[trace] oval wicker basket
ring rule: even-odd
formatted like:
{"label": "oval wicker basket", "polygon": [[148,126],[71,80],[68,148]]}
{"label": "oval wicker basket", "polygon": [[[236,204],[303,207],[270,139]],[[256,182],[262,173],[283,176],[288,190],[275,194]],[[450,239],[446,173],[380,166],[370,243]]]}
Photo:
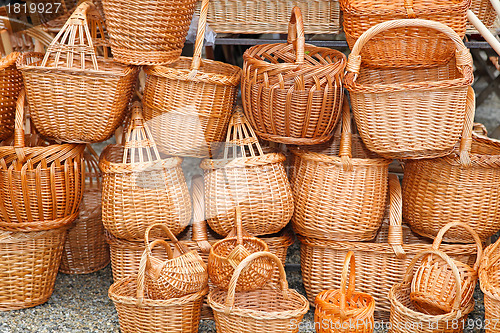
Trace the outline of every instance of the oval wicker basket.
{"label": "oval wicker basket", "polygon": [[[444,236],[451,228],[458,227],[464,230],[471,235],[475,241],[477,248],[476,262],[473,267],[454,259],[450,259],[456,267],[459,273],[461,289],[461,296],[457,297],[454,278],[454,270],[439,256],[432,255],[424,256],[413,277],[411,287],[410,298],[413,305],[418,311],[432,315],[442,315],[466,307],[472,300],[478,277],[479,264],[483,256],[482,244],[477,234],[471,226],[461,222],[450,222],[441,229],[434,240],[432,247],[434,250],[438,251]],[[457,303],[460,298],[462,303]]]}
{"label": "oval wicker basket", "polygon": [[14,133],[14,126],[16,103],[18,96],[23,86],[22,75],[16,67],[16,61],[20,54],[17,52],[13,52],[0,60],[0,141],[7,139]]}
{"label": "oval wicker basket", "polygon": [[[464,128],[465,119],[470,116],[466,114],[467,92],[473,80],[472,57],[459,36],[447,26],[437,22],[415,19],[413,20],[395,20],[382,23],[369,29],[358,39],[349,56],[345,84],[349,91],[354,115],[359,132],[367,148],[387,158],[396,159],[415,159],[437,157],[449,154],[459,140]],[[397,27],[403,28],[416,27],[426,27],[444,33],[455,43],[456,49],[455,57],[445,64],[431,68],[371,69],[361,66],[362,60],[361,52],[368,41],[382,32]]]}
{"label": "oval wicker basket", "polygon": [[244,56],[242,87],[242,100],[245,113],[259,137],[266,140],[288,144],[309,145],[325,142],[332,136],[334,128],[338,121],[343,98],[342,84],[346,62],[346,58],[344,54],[336,50],[318,47],[305,43],[304,31],[301,10],[294,6],[290,20],[287,44],[266,44],[254,46],[245,51]]}
{"label": "oval wicker basket", "polygon": [[370,240],[375,237],[380,227],[386,206],[388,174],[388,168],[391,161],[380,157],[366,149],[358,135],[351,135],[351,120],[348,103],[345,98],[343,107],[342,122],[342,134],[335,133],[331,144],[305,148],[291,148],[294,157],[290,175],[290,180],[294,196],[295,207],[293,219],[294,230],[302,236],[320,239],[354,241]]}
{"label": "oval wicker basket", "polygon": [[[25,53],[18,59],[17,65],[23,75],[33,122],[38,131],[44,136],[68,142],[99,142],[104,141],[112,136],[117,127],[121,125],[134,90],[139,69],[135,67],[122,65],[107,58],[107,50],[102,19],[92,3],[88,1],[82,3],[73,13],[64,26],[49,46],[45,55]],[[97,56],[97,46],[103,46],[105,58]]]}
{"label": "oval wicker basket", "polygon": [[150,132],[142,117],[139,102],[135,102],[132,108],[133,115],[124,146],[116,145],[108,145],[102,153],[99,165],[103,173],[102,213],[104,227],[116,237],[132,240],[137,239],[143,239],[147,227],[155,223],[162,223],[169,227],[173,234],[177,235],[188,225],[191,218],[191,199],[181,166],[182,159],[178,157],[173,157],[162,159]]}
{"label": "oval wicker basket", "polygon": [[494,324],[492,326],[484,328],[486,333],[498,333],[498,328],[494,326],[500,316],[500,249],[499,247],[500,241],[497,240],[494,244],[489,245],[485,250],[479,269],[479,277],[481,290],[484,294],[485,319],[486,320]]}
{"label": "oval wicker basket", "polygon": [[122,63],[136,65],[157,65],[171,63],[178,60],[181,54],[195,8],[196,0],[177,0],[161,1],[139,0],[103,0],[102,4],[106,20],[106,27],[110,37],[110,44],[114,60]]}

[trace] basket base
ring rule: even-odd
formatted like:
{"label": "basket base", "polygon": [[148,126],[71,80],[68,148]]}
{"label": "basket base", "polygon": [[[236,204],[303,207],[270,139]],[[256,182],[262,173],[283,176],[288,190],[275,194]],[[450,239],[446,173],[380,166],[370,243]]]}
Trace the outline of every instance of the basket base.
{"label": "basket base", "polygon": [[96,272],[107,267],[110,262],[109,258],[107,261],[97,266],[92,267],[83,269],[65,269],[61,267],[63,266],[60,267],[59,272],[65,274],[77,275],[88,274]]}
{"label": "basket base", "polygon": [[451,312],[452,308],[449,304],[446,304],[440,301],[430,297],[427,295],[420,292],[410,292],[410,298],[412,303],[417,310],[423,313],[431,315],[442,315]]}
{"label": "basket base", "polygon": [[46,295],[43,297],[27,302],[19,302],[18,300],[14,300],[12,303],[8,302],[4,302],[0,303],[0,312],[3,311],[7,311],[25,309],[37,306],[43,304],[49,300],[53,293],[53,287],[50,293],[51,294]]}
{"label": "basket base", "polygon": [[169,64],[179,60],[180,56],[182,52],[182,49],[177,50],[161,51],[145,51],[135,50],[123,48],[112,47],[113,60],[122,63],[132,65],[156,65]]}
{"label": "basket base", "polygon": [[453,151],[454,147],[449,148],[451,149],[443,150],[419,150],[408,152],[391,152],[383,151],[383,152],[375,150],[369,149],[381,156],[385,158],[392,159],[425,159],[442,157],[449,155]]}
{"label": "basket base", "polygon": [[313,138],[300,138],[288,137],[260,132],[254,129],[257,136],[264,140],[280,143],[294,145],[314,145],[326,142],[333,136],[334,132],[330,133],[330,134],[319,137]]}

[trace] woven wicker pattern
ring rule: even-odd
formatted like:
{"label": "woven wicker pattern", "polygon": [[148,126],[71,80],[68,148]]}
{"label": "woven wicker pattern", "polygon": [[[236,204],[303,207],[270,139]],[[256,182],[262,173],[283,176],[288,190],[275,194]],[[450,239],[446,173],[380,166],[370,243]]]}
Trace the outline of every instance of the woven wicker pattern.
{"label": "woven wicker pattern", "polygon": [[271,44],[257,45],[250,48],[243,55],[244,60],[242,86],[242,101],[245,112],[249,120],[259,137],[265,140],[290,144],[310,145],[325,142],[331,137],[334,128],[339,118],[343,98],[342,85],[344,71],[346,63],[345,55],[338,51],[332,49],[316,47],[305,43],[303,21],[299,7],[294,7],[290,20],[287,44]]}
{"label": "woven wicker pattern", "polygon": [[241,68],[224,63],[210,60],[202,60],[201,55],[205,33],[208,4],[208,0],[204,0],[201,10],[193,58],[181,57],[180,60],[170,65],[146,67],[147,76],[143,99],[144,107],[144,115],[151,129],[160,151],[170,155],[181,156],[189,156],[202,158],[211,156],[213,148],[217,148],[217,143],[222,142],[229,119],[234,107],[241,75]]}
{"label": "woven wicker pattern", "polygon": [[335,333],[340,331],[339,327],[346,328],[341,332],[350,333],[372,333],[374,326],[374,316],[375,302],[372,296],[355,291],[355,261],[353,252],[349,251],[345,259],[341,277],[341,288],[337,290],[326,290],[320,293],[315,299],[315,304],[316,308],[314,317],[316,328],[317,333]]}
{"label": "woven wicker pattern", "polygon": [[161,0],[157,1],[141,0],[103,0],[102,4],[106,18],[106,26],[110,36],[111,49],[115,60],[123,63],[137,65],[159,65],[173,62],[179,59],[195,8],[196,0]]}
{"label": "woven wicker pattern", "polygon": [[388,166],[392,160],[383,159],[366,149],[358,135],[351,135],[351,120],[348,102],[344,100],[342,120],[342,133],[334,135],[333,139],[327,146],[323,145],[303,149],[299,148],[290,148],[294,155],[293,164],[290,174],[290,181],[293,189],[295,206],[294,215],[292,220],[295,231],[303,236],[320,239],[353,241],[370,240],[374,238],[379,229],[386,206],[388,173]]}
{"label": "woven wicker pattern", "polygon": [[24,135],[24,108],[25,94],[23,89],[16,104],[15,134],[13,146],[0,146],[0,229],[15,231],[36,231],[53,229],[68,225],[78,216],[78,210],[83,193],[85,169],[83,159],[84,145],[74,144],[57,144],[49,145],[39,140],[36,134]]}
{"label": "woven wicker pattern", "polygon": [[[414,19],[416,20],[398,20],[382,23],[370,29],[359,38],[349,57],[345,84],[350,93],[353,111],[359,132],[367,148],[387,158],[427,158],[447,155],[459,139],[465,122],[467,90],[473,80],[472,69],[472,57],[460,38],[449,28],[436,22]],[[446,34],[457,46],[456,56],[449,62],[439,66],[427,69],[371,69],[361,66],[360,52],[372,37],[394,27],[428,27]]]}
{"label": "woven wicker pattern", "polygon": [[[490,29],[494,27],[498,16],[492,5],[490,0],[472,0],[471,3],[470,9],[483,23],[486,27]],[[467,33],[476,32],[475,27],[469,22],[467,26]]]}
{"label": "woven wicker pattern", "polygon": [[150,131],[144,122],[140,109],[140,105],[137,101],[133,106],[133,112],[131,124],[128,130],[124,146],[110,145],[102,152],[99,165],[103,173],[102,213],[104,227],[116,237],[127,239],[143,239],[147,227],[155,223],[163,223],[177,236],[188,224],[191,217],[191,200],[183,172],[181,168],[182,159],[178,157],[161,159]]}
{"label": "woven wicker pattern", "polygon": [[[500,241],[498,241],[486,248],[480,265],[479,274],[480,285],[481,289],[484,294],[485,320],[495,323],[500,317],[500,264],[499,247]],[[485,329],[485,333],[499,333],[499,328],[494,326],[490,326]]]}
{"label": "woven wicker pattern", "polygon": [[23,86],[21,73],[17,69],[15,63],[20,53],[14,52],[0,60],[0,141],[9,138],[14,132],[14,126],[16,103],[19,93]]}
{"label": "woven wicker pattern", "polygon": [[[376,238],[370,242],[329,241],[298,236],[301,243],[301,267],[303,280],[307,296],[310,302],[313,303],[317,295],[325,289],[340,289],[340,276],[338,272],[342,269],[345,257],[348,251],[353,251],[357,259],[356,285],[358,290],[372,296],[375,300],[375,318],[387,320],[390,308],[390,304],[387,295],[391,287],[402,280],[407,266],[412,258],[419,252],[429,248],[430,240],[411,233],[410,229],[401,225],[401,198],[399,182],[394,175],[390,175],[390,197],[391,201],[390,216],[390,226],[383,225]],[[474,264],[477,249],[475,245],[457,245],[442,244],[441,249],[454,259],[470,265]],[[401,257],[403,250],[406,254],[406,258]],[[382,266],[385,274],[379,274]],[[402,250],[398,248],[402,244]]]}
{"label": "woven wicker pattern", "polygon": [[[454,333],[459,333],[463,332],[463,327],[461,323],[466,321],[467,314],[471,312],[474,308],[474,301],[471,302],[464,306],[460,306],[458,309],[439,316],[425,314],[417,311],[413,306],[410,300],[410,295],[411,283],[413,276],[413,271],[417,261],[426,255],[433,255],[438,256],[448,264],[452,268],[454,281],[456,289],[456,295],[458,295],[456,303],[461,305],[461,283],[458,270],[451,258],[442,252],[434,249],[426,249],[415,256],[409,265],[405,274],[402,282],[394,285],[389,292],[389,297],[391,304],[391,311],[390,318],[391,328],[390,333],[429,333],[433,332]],[[454,320],[461,324],[457,325],[450,325]]]}
{"label": "woven wicker pattern", "polygon": [[305,20],[304,29],[306,34],[335,34],[339,32],[340,28],[340,11],[338,1],[318,0],[275,0],[269,1],[247,0],[211,0],[209,8],[207,21],[211,29],[218,33],[231,33],[254,34],[287,33],[289,15],[295,5],[301,9]]}
{"label": "woven wicker pattern", "polygon": [[54,285],[62,254],[67,227],[61,227],[55,229],[44,231],[18,232],[0,231],[0,254],[2,261],[0,268],[0,311],[28,308],[44,303],[49,299],[53,292]]}
{"label": "woven wicker pattern", "polygon": [[[355,43],[366,30],[380,23],[390,20],[414,18],[436,21],[446,25],[453,29],[462,38],[464,37],[467,23],[466,13],[472,0],[453,0],[449,1],[433,0],[402,0],[378,2],[371,0],[340,0],[340,5],[343,12],[343,25],[349,47],[352,49]],[[409,27],[395,27],[381,33],[367,43],[361,54],[365,65],[372,67],[384,68],[397,67],[426,67],[446,64],[452,57],[455,49],[453,43],[445,35],[428,27]]]}
{"label": "woven wicker pattern", "polygon": [[292,193],[283,163],[285,159],[285,155],[278,153],[264,153],[252,129],[242,112],[235,112],[230,122],[223,158],[215,160],[206,159],[201,162],[200,166],[204,171],[206,219],[211,228],[220,235],[226,236],[234,227],[235,215],[235,207],[239,205],[243,218],[243,228],[252,235],[260,235],[277,233],[287,225],[293,213],[294,206]]}
{"label": "woven wicker pattern", "polygon": [[[241,262],[236,269],[231,279],[228,291],[216,289],[209,293],[208,302],[214,313],[217,332],[222,333],[237,333],[246,332],[263,333],[274,332],[279,333],[283,332],[298,333],[298,324],[310,308],[306,298],[294,290],[288,289],[288,284],[286,280],[286,274],[279,258],[268,252],[258,252],[250,255]],[[236,293],[235,290],[240,273],[254,260],[261,257],[267,257],[273,260],[279,269],[280,275],[279,287],[267,286],[259,290]]]}
{"label": "woven wicker pattern", "polygon": [[110,261],[109,247],[104,234],[104,227],[102,223],[101,196],[101,190],[102,176],[98,166],[98,157],[89,144],[84,154],[86,169],[86,177],[85,188],[80,206],[79,215],[75,222],[68,231],[64,248],[61,264],[59,271],[63,273],[74,274],[87,274],[101,269],[107,266]]}
{"label": "woven wicker pattern", "polygon": [[[90,2],[84,2],[74,12],[49,46],[45,55],[27,53],[18,59],[18,67],[22,72],[30,106],[32,121],[41,135],[69,142],[99,142],[108,139],[122,122],[136,83],[138,68],[117,63],[109,59],[96,56],[98,46],[106,46],[103,34],[103,23],[99,14]],[[107,48],[104,47],[104,55],[107,56]]]}

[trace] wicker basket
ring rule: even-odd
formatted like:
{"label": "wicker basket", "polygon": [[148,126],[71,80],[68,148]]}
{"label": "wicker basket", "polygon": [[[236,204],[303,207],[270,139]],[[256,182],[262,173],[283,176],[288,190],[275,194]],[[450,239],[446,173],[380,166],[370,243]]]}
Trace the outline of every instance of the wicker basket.
{"label": "wicker basket", "polygon": [[[485,241],[500,229],[500,211],[496,208],[500,206],[500,194],[498,190],[500,186],[500,141],[473,134],[470,155],[470,164],[465,164],[461,161],[460,152],[456,148],[450,155],[440,158],[415,161],[406,161],[405,166],[403,184],[403,213],[405,221],[410,224],[413,231],[427,237],[434,237],[443,226],[450,222],[459,221],[469,224],[478,234],[481,241]],[[459,229],[455,229],[446,234],[445,241],[452,242],[469,243],[473,241],[469,233]],[[471,137],[469,131],[468,137],[469,143]]]}
{"label": "wicker basket", "polygon": [[25,94],[23,89],[16,104],[15,134],[13,146],[0,146],[0,229],[14,231],[35,231],[55,229],[71,224],[78,216],[78,211],[84,189],[85,166],[83,162],[83,153],[86,145],[72,144],[57,144],[49,145],[34,134],[24,135],[24,110]]}
{"label": "wicker basket", "polygon": [[103,223],[106,229],[116,237],[132,240],[137,239],[143,239],[147,227],[155,223],[163,223],[177,236],[189,223],[191,216],[191,201],[188,189],[181,166],[182,159],[178,157],[161,158],[151,134],[142,117],[139,102],[134,102],[131,124],[128,130],[124,146],[116,145],[110,145],[102,152],[99,165],[103,173],[103,195],[102,205]]}
{"label": "wicker basket", "polygon": [[[106,42],[103,36],[103,24],[99,14],[90,2],[84,2],[75,11],[62,29],[52,42],[43,58],[39,54],[25,53],[18,60],[17,64],[23,75],[34,125],[42,135],[68,142],[101,142],[112,136],[115,130],[122,122],[136,83],[138,68],[119,64],[110,59],[95,56],[97,51],[94,47],[104,46],[104,55],[107,56]],[[101,39],[92,40],[97,37]]]}
{"label": "wicker basket", "polygon": [[[208,302],[214,313],[217,333],[242,333],[246,332],[261,333],[277,333],[286,332],[294,333],[298,332],[300,323],[304,315],[310,309],[306,298],[294,290],[289,289],[283,265],[278,257],[268,252],[256,252],[244,259],[235,270],[230,282],[230,286],[228,291],[217,289],[210,291],[208,298]],[[263,257],[271,258],[279,269],[280,275],[279,287],[269,285],[258,290],[235,293],[235,289],[241,272],[254,260]]]}
{"label": "wicker basket", "polygon": [[[353,111],[359,132],[368,149],[388,158],[395,159],[413,159],[437,157],[447,155],[458,141],[463,129],[466,116],[466,102],[468,89],[473,80],[472,57],[459,36],[449,28],[437,22],[416,19],[414,20],[399,20],[384,22],[366,31],[358,40],[349,56],[345,84],[350,93]],[[457,46],[456,56],[448,63],[428,69],[410,69],[406,68],[396,69],[370,69],[362,66],[360,52],[369,40],[382,32],[395,27],[427,27],[445,33]]]}
{"label": "wicker basket", "polygon": [[484,328],[486,333],[499,333],[499,328],[495,325],[500,317],[500,256],[499,247],[500,241],[496,241],[485,249],[483,257],[481,261],[479,272],[480,287],[484,295],[485,319],[494,325]]}
{"label": "wicker basket", "polygon": [[331,145],[306,148],[290,148],[294,155],[293,164],[290,175],[290,180],[294,195],[295,209],[292,221],[295,231],[305,237],[333,240],[358,241],[374,239],[382,222],[383,215],[386,207],[388,172],[388,167],[391,161],[380,157],[366,149],[358,135],[351,135],[351,119],[347,100],[345,100],[343,109],[341,134],[335,134]]}
{"label": "wicker basket", "polygon": [[21,73],[16,69],[16,61],[20,54],[16,52],[14,52],[0,60],[0,141],[4,140],[11,136],[14,132],[14,123],[17,98],[23,86]]}
{"label": "wicker basket", "polygon": [[[359,38],[370,28],[378,24],[389,20],[415,18],[435,21],[447,25],[457,33],[461,40],[465,35],[467,20],[466,14],[472,0],[455,0],[451,1],[431,0],[406,0],[386,1],[382,3],[372,0],[357,1],[353,0],[340,0],[340,5],[343,12],[343,28],[351,51]],[[364,65],[374,68],[393,68],[397,67],[414,68],[428,67],[446,64],[453,56],[455,48],[454,43],[443,34],[429,27],[405,26],[396,26],[382,32],[367,42],[361,54]]]}
{"label": "wicker basket", "polygon": [[153,1],[147,0],[102,0],[107,29],[110,35],[111,49],[115,60],[126,64],[139,65],[157,65],[171,63],[177,61],[180,57],[196,5],[196,0]]}
{"label": "wicker basket", "polygon": [[209,0],[203,0],[193,58],[181,57],[180,60],[170,65],[146,67],[145,71],[147,75],[143,101],[145,118],[148,122],[160,150],[168,155],[199,157],[199,158],[210,157],[213,151],[223,139],[229,119],[235,104],[241,76],[241,68],[224,63],[210,60],[202,60],[201,55],[205,33],[206,21]]}
{"label": "wicker basket", "polygon": [[206,159],[201,162],[200,166],[204,171],[206,219],[211,228],[219,234],[225,236],[233,229],[235,219],[234,208],[240,205],[243,218],[243,228],[252,235],[264,235],[278,232],[287,225],[293,213],[293,196],[283,163],[285,159],[285,155],[278,153],[264,153],[252,129],[242,112],[237,111],[231,119],[224,150],[223,158],[214,160]]}
{"label": "wicker basket", "polygon": [[267,44],[254,46],[245,51],[243,56],[244,60],[242,86],[242,101],[245,112],[249,120],[259,137],[266,140],[288,144],[308,145],[321,143],[326,141],[332,136],[334,128],[339,118],[343,95],[342,84],[346,60],[345,55],[336,50],[305,44],[304,31],[302,16],[299,7],[294,7],[290,20],[287,44]]}
{"label": "wicker basket", "polygon": [[[488,29],[491,29],[498,26],[497,21],[498,16],[492,4],[491,0],[472,0],[470,9],[482,22]],[[470,22],[467,26],[467,33],[477,33],[475,28]],[[499,1],[495,0],[493,1]]]}
{"label": "wicker basket", "polygon": [[[308,299],[313,304],[317,295],[325,289],[340,289],[340,276],[338,272],[342,269],[345,257],[348,251],[354,251],[358,264],[356,285],[360,291],[375,297],[375,318],[387,320],[390,309],[390,304],[387,295],[391,287],[402,280],[406,268],[411,259],[420,251],[430,248],[430,240],[411,233],[410,229],[401,225],[401,197],[399,183],[396,176],[391,174],[389,182],[391,204],[390,215],[390,227],[384,224],[375,239],[369,242],[330,241],[298,236],[301,243],[301,266],[303,281]],[[454,259],[470,265],[474,264],[477,249],[475,245],[453,245],[443,244],[440,248]],[[406,252],[406,259],[401,255]],[[383,273],[379,270],[384,267]],[[402,245],[402,250],[398,247]]]}
{"label": "wicker basket", "polygon": [[52,295],[64,245],[67,227],[60,227],[51,230],[22,232],[8,231],[0,231],[0,254],[2,261],[0,268],[0,311],[28,308],[45,303]]}
{"label": "wicker basket", "polygon": [[[165,299],[182,297],[205,289],[208,283],[208,273],[206,264],[196,250],[190,250],[174,236],[167,226],[158,223],[148,227],[145,233],[145,249],[141,259],[139,268],[138,279],[145,282],[139,284],[139,291],[145,288],[147,295],[153,299]],[[155,244],[149,242],[151,230],[160,228],[168,237],[174,245],[179,254],[175,257],[170,250],[167,242],[166,244],[168,259],[164,260],[154,256],[151,250]],[[142,298],[138,295],[138,299]]]}
{"label": "wicker basket", "polygon": [[476,232],[467,224],[460,222],[450,222],[441,229],[435,239],[432,246],[434,250],[439,250],[444,234],[454,227],[458,227],[464,230],[472,236],[476,243],[477,249],[477,254],[476,261],[473,267],[459,261],[451,259],[456,267],[459,273],[461,288],[461,303],[457,303],[458,297],[457,297],[454,277],[454,270],[440,256],[430,255],[423,257],[422,261],[414,274],[411,286],[410,298],[413,305],[418,311],[432,315],[442,315],[466,307],[472,300],[478,277],[479,264],[483,256],[482,244]]}
{"label": "wicker basket", "polygon": [[[461,282],[458,270],[453,260],[443,252],[433,249],[426,249],[415,256],[409,265],[401,283],[394,284],[389,293],[389,297],[391,304],[390,322],[391,326],[390,333],[433,333],[437,332],[454,333],[461,333],[466,323],[467,316],[474,308],[474,300],[463,306],[457,306],[462,303],[461,296]],[[414,308],[410,298],[411,281],[416,263],[426,255],[438,256],[451,267],[455,290],[455,294],[459,295],[455,301],[456,308],[450,312],[440,315],[431,315],[419,312]],[[457,326],[452,324],[457,322]]]}
{"label": "wicker basket", "polygon": [[101,193],[102,175],[98,166],[98,156],[89,144],[86,150],[84,156],[86,167],[86,182],[78,218],[68,231],[67,235],[60,268],[59,272],[70,274],[88,274],[99,270],[107,266],[110,261],[109,247],[104,234],[104,227],[102,223],[101,198]]}
{"label": "wicker basket", "polygon": [[[355,259],[353,251],[348,251],[341,274],[341,287],[337,290],[326,290],[322,292],[316,297],[315,302],[316,309],[314,316],[315,324],[317,333],[335,333],[339,332],[352,333],[372,333],[374,326],[374,316],[375,302],[372,296],[359,292],[355,292]],[[349,278],[349,286],[346,285]]]}

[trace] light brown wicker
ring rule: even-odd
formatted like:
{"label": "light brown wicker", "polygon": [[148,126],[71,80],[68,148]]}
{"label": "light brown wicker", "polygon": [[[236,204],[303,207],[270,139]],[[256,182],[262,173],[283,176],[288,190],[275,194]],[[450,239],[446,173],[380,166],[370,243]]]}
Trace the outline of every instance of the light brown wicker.
{"label": "light brown wicker", "polygon": [[485,322],[487,321],[491,324],[484,328],[486,333],[496,333],[500,332],[500,328],[497,323],[500,317],[500,253],[499,248],[500,240],[498,240],[486,248],[479,269],[479,277],[481,290],[484,294],[485,318]]}
{"label": "light brown wicker", "polygon": [[372,296],[365,293],[355,292],[355,282],[356,278],[354,253],[350,250],[346,256],[341,275],[341,285],[339,290],[326,290],[320,293],[315,299],[315,304],[316,308],[314,316],[315,325],[317,333],[335,333],[339,332],[348,333],[372,333],[374,328],[374,316],[375,302]]}
{"label": "light brown wicker", "polygon": [[181,54],[195,8],[196,0],[161,0],[157,1],[143,0],[103,0],[102,3],[106,19],[106,24],[110,37],[111,49],[115,60],[123,63],[135,65],[158,65],[170,63],[177,61]]}
{"label": "light brown wicker", "polygon": [[69,225],[77,218],[85,181],[85,166],[83,162],[83,153],[86,145],[74,144],[54,144],[50,145],[40,140],[37,135],[24,133],[24,110],[25,94],[23,89],[19,95],[16,107],[15,132],[13,146],[0,146],[0,229],[14,231],[37,231],[54,229]]}
{"label": "light brown wicker", "polygon": [[[482,22],[486,27],[490,29],[494,27],[498,17],[497,13],[492,5],[491,0],[472,0],[471,3],[470,9]],[[467,33],[473,33],[473,32],[477,33],[475,28],[469,21],[467,28]]]}
{"label": "light brown wicker", "polygon": [[[473,80],[472,57],[459,36],[448,27],[437,22],[416,19],[412,20],[397,20],[385,22],[371,28],[358,39],[349,56],[345,84],[350,93],[353,111],[359,132],[367,148],[387,158],[402,159],[411,159],[437,157],[447,155],[458,141],[463,129],[466,116],[466,102],[468,88]],[[456,53],[452,60],[442,65],[427,69],[410,69],[406,68],[394,69],[371,69],[361,66],[362,57],[360,53],[368,41],[382,32],[394,28],[409,28],[412,27],[424,27],[444,33],[456,46]],[[474,113],[474,109],[468,111]]]}
{"label": "light brown wicker", "polygon": [[450,266],[440,256],[430,255],[423,257],[421,262],[414,274],[411,286],[410,299],[416,309],[421,312],[432,315],[440,315],[455,311],[465,307],[471,302],[478,277],[479,264],[482,258],[483,253],[481,241],[473,228],[466,224],[461,222],[450,222],[440,230],[433,243],[433,249],[439,250],[444,235],[452,228],[456,229],[456,227],[464,230],[472,236],[476,243],[477,249],[477,254],[476,261],[473,267],[459,261],[451,259],[458,270],[460,279],[461,289],[461,303],[457,303],[458,298],[455,290],[454,272]]}
{"label": "light brown wicker", "polygon": [[78,217],[75,222],[69,229],[67,235],[59,272],[70,274],[87,274],[101,269],[107,266],[110,261],[109,246],[106,241],[104,233],[104,227],[102,223],[101,196],[102,175],[98,166],[98,156],[90,145],[87,145],[87,149],[84,154],[86,169],[85,187]]}
{"label": "light brown wicker", "polygon": [[[166,225],[157,223],[148,227],[145,233],[145,249],[141,259],[138,275],[138,280],[143,281],[138,284],[138,299],[141,300],[141,297],[144,293],[143,289],[145,289],[148,296],[152,299],[165,299],[182,297],[205,289],[208,283],[208,277],[207,266],[196,250],[190,250],[183,244],[179,241]],[[167,236],[174,245],[179,254],[174,255],[167,250],[168,260],[163,260],[153,255],[151,250],[155,244],[149,242],[151,230],[160,228]],[[165,246],[169,247],[168,242]]]}
{"label": "light brown wicker", "polygon": [[[375,318],[387,320],[390,308],[390,303],[387,295],[391,287],[396,283],[401,281],[407,266],[411,259],[420,251],[430,248],[430,240],[411,233],[409,228],[401,225],[401,198],[399,181],[395,175],[390,174],[389,179],[390,199],[391,203],[390,212],[390,225],[383,224],[376,238],[370,242],[340,241],[331,241],[305,237],[298,235],[301,245],[301,268],[304,285],[308,299],[313,305],[316,296],[325,289],[340,289],[340,276],[338,272],[342,269],[345,257],[348,251],[353,251],[357,259],[357,278],[356,283],[358,290],[374,297],[375,301]],[[473,266],[477,250],[474,244],[443,244],[440,249],[456,260]],[[403,250],[407,258],[401,257]],[[399,247],[402,243],[402,252]]]}
{"label": "light brown wicker", "polygon": [[278,232],[287,225],[293,213],[293,196],[283,163],[286,159],[282,153],[264,153],[251,127],[242,112],[236,111],[231,119],[222,159],[204,159],[199,166],[204,170],[206,219],[211,228],[219,234],[225,236],[233,229],[235,218],[234,214],[236,206],[240,206],[243,218],[243,228],[252,235],[264,235]]}
{"label": "light brown wicker", "polygon": [[[299,325],[304,315],[310,309],[306,298],[294,290],[289,289],[283,265],[278,257],[268,252],[256,252],[244,259],[235,270],[230,282],[229,290],[213,289],[208,296],[208,302],[214,313],[217,332],[222,333],[238,333],[251,332],[255,333],[284,332],[296,333],[299,329]],[[279,286],[267,286],[258,290],[242,292],[235,292],[238,279],[242,271],[254,260],[263,257],[272,258],[280,273]]]}
{"label": "light brown wicker", "polygon": [[[389,20],[415,18],[435,21],[447,25],[457,33],[461,40],[465,35],[467,20],[466,14],[472,0],[454,0],[450,1],[432,0],[402,0],[378,2],[371,0],[340,0],[340,5],[343,12],[343,25],[349,47],[353,49],[354,44],[366,30],[378,24]],[[361,54],[365,65],[378,68],[411,67],[427,67],[446,64],[452,58],[455,48],[454,43],[441,33],[428,27],[404,26],[406,27],[394,27],[389,30],[382,32],[377,36],[369,41]]]}
{"label": "light brown wicker", "polygon": [[[269,251],[267,244],[262,240],[258,238],[243,234],[242,219],[241,209],[237,205],[236,212],[235,230],[236,235],[229,234],[225,239],[218,241],[212,245],[208,261],[208,270],[211,282],[217,287],[221,289],[227,290],[229,286],[230,281],[235,269],[243,259],[256,252]],[[273,262],[267,258],[263,257],[253,261],[241,274],[236,287],[236,291],[245,291],[259,289],[270,280],[273,270]]]}
{"label": "light brown wicker", "polygon": [[7,231],[0,230],[0,256],[2,260],[0,267],[0,311],[21,309],[35,306],[46,302],[52,294],[62,254],[67,226],[63,226],[51,230],[23,232]]}
{"label": "light brown wicker", "polygon": [[13,52],[0,60],[0,141],[7,139],[14,133],[14,126],[16,103],[18,96],[23,86],[21,74],[16,67],[16,61],[20,54],[17,52]]}
{"label": "light brown wicker", "polygon": [[342,117],[342,133],[335,134],[332,141],[327,147],[323,145],[305,148],[291,148],[294,157],[290,175],[290,181],[293,189],[295,206],[294,215],[292,220],[295,231],[303,236],[320,239],[354,241],[370,240],[375,237],[380,227],[386,206],[388,174],[388,168],[391,161],[380,157],[366,149],[358,135],[351,135],[351,120],[348,102],[345,98]]}
{"label": "light brown wicker", "polygon": [[249,120],[259,137],[265,140],[289,144],[308,145],[321,143],[326,141],[332,136],[334,127],[338,121],[343,97],[342,84],[346,60],[345,55],[336,50],[313,46],[305,43],[304,30],[301,10],[294,6],[290,20],[287,44],[266,44],[254,46],[245,51],[244,56],[242,87],[242,100],[244,109]]}
{"label": "light brown wicker", "polygon": [[169,65],[147,67],[145,71],[147,75],[143,101],[144,105],[144,115],[150,126],[154,137],[157,142],[159,150],[169,155],[199,157],[199,158],[210,157],[213,151],[223,139],[229,119],[234,107],[241,77],[241,68],[224,63],[210,60],[201,60],[209,0],[203,0],[198,27],[193,58],[181,57],[179,61]]}
{"label": "light brown wicker", "polygon": [[410,263],[403,278],[403,281],[394,285],[389,292],[389,297],[391,304],[390,322],[391,326],[390,333],[433,333],[437,332],[450,333],[459,333],[463,332],[463,328],[466,324],[466,317],[474,308],[474,300],[464,305],[458,306],[450,312],[440,315],[431,315],[419,312],[414,308],[410,300],[410,295],[411,283],[416,263],[426,255],[439,256],[452,270],[452,276],[456,295],[460,295],[455,300],[455,305],[462,304],[461,294],[462,296],[460,274],[453,260],[444,253],[438,250],[429,248],[416,255]]}
{"label": "light brown wicker", "polygon": [[155,223],[163,223],[177,236],[189,223],[191,216],[191,201],[188,189],[181,166],[182,159],[178,157],[161,158],[151,134],[142,116],[139,102],[134,102],[132,109],[132,117],[131,124],[128,130],[124,146],[116,145],[108,145],[102,153],[99,165],[103,173],[102,213],[104,227],[116,237],[132,240],[137,239],[143,239],[147,227]]}
{"label": "light brown wicker", "polygon": [[31,53],[25,53],[17,60],[17,66],[22,72],[30,106],[31,116],[38,131],[45,136],[69,142],[98,142],[106,140],[113,135],[115,130],[121,123],[135,87],[138,68],[119,64],[109,59],[96,56],[96,47],[104,46],[104,55],[107,56],[107,49],[103,34],[103,23],[99,14],[90,2],[83,2],[74,12],[49,46],[44,57]]}
{"label": "light brown wicker", "polygon": [[[440,158],[415,161],[406,161],[405,166],[403,184],[403,213],[405,221],[410,225],[413,231],[427,237],[434,237],[445,224],[455,221],[460,221],[468,224],[478,233],[481,240],[485,241],[500,229],[500,211],[496,208],[500,207],[500,194],[498,190],[500,186],[500,141],[473,134],[469,132],[467,136],[469,141],[473,141],[469,155],[470,163],[465,165],[461,160],[460,151],[456,148],[450,155]],[[445,241],[452,242],[468,243],[473,241],[469,233],[459,229],[455,229],[446,234]]]}

